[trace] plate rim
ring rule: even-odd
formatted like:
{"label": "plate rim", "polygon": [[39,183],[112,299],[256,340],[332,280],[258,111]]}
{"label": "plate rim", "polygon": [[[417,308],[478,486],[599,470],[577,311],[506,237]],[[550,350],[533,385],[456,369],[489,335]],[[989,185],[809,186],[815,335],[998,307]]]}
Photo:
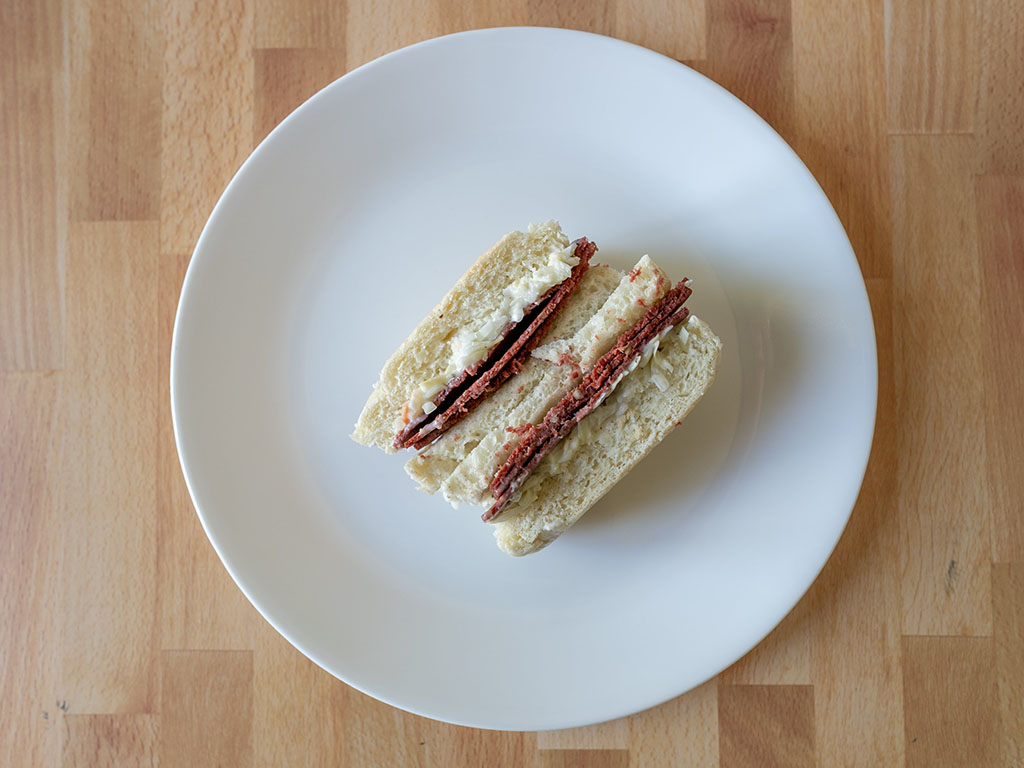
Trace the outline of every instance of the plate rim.
{"label": "plate rim", "polygon": [[[830,199],[803,160],[783,137],[760,115],[727,88],[684,63],[646,47],[618,38],[582,30],[545,26],[515,25],[465,30],[426,39],[392,50],[349,71],[322,87],[291,112],[256,145],[234,173],[211,210],[196,241],[183,280],[175,312],[169,362],[169,392],[172,426],[178,460],[193,508],[206,536],[231,579],[264,620],[292,646],[325,672],[370,697],[406,712],[441,722],[492,731],[537,731],[556,730],[607,722],[651,709],[701,686],[743,658],[758,645],[790,614],[820,577],[833,555],[851,519],[863,485],[873,446],[877,422],[878,398],[878,353],[874,317],[863,272],[845,227]],[[862,459],[853,465],[858,470],[850,473],[852,494],[841,506],[848,509],[827,554],[807,585],[784,612],[766,626],[750,633],[756,638],[741,653],[688,687],[664,697],[659,696],[640,708],[626,706],[599,720],[566,718],[559,723],[529,724],[526,719],[514,727],[487,724],[435,714],[398,702],[368,686],[356,684],[308,651],[282,626],[261,607],[260,601],[243,583],[224,548],[212,533],[207,518],[196,499],[194,472],[185,456],[175,381],[180,373],[181,338],[180,327],[204,245],[225,202],[272,140],[315,103],[344,81],[363,77],[383,62],[404,56],[417,49],[445,44],[456,37],[538,33],[577,38],[596,38],[602,43],[680,67],[691,75],[712,85],[766,127],[783,152],[791,156],[824,201],[845,240],[848,252],[859,277],[855,288],[866,313],[865,371],[871,415],[866,441],[861,447]]]}

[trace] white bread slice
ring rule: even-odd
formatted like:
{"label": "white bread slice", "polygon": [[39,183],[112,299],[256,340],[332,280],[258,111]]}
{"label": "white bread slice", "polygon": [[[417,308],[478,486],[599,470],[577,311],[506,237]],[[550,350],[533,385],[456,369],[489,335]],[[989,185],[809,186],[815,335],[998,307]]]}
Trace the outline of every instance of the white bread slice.
{"label": "white bread slice", "polygon": [[[490,505],[493,501],[488,486],[496,471],[519,443],[521,435],[507,432],[506,428],[538,423],[552,406],[580,380],[572,378],[573,368],[567,364],[549,369],[545,377],[514,409],[506,410],[505,415],[465,459],[458,464],[440,487],[448,502]],[[620,334],[631,327],[672,285],[665,274],[646,254],[622,280],[604,304],[571,339],[555,340],[535,349],[533,353],[542,359],[557,362],[566,355],[577,363],[583,372],[588,371],[599,358],[612,347]]]}
{"label": "white bread slice", "polygon": [[[675,327],[662,340],[654,361],[629,373],[602,405],[584,419],[552,453],[544,459],[524,485],[519,498],[510,505],[495,525],[494,535],[500,548],[510,555],[520,556],[539,551],[571,526],[675,427],[682,421],[713,381],[722,344],[705,323],[691,316],[685,326],[686,337]],[[661,392],[652,375],[655,364],[667,380],[668,387]],[[672,369],[669,373],[659,362],[668,363]]]}
{"label": "white bread slice", "polygon": [[505,288],[517,279],[531,275],[546,264],[550,253],[568,246],[569,242],[556,221],[549,221],[526,232],[511,232],[476,260],[441,301],[398,348],[384,365],[377,383],[358,419],[352,437],[356,442],[394,453],[393,440],[402,425],[401,410],[414,387],[443,374],[452,354],[452,339],[459,330],[489,316],[501,306]]}
{"label": "white bread slice", "polygon": [[[488,397],[462,421],[404,465],[409,476],[419,484],[419,489],[428,493],[435,493],[443,482],[478,444],[486,436],[497,430],[502,432],[509,423],[509,414],[518,407],[523,400],[532,397],[548,371],[556,367],[552,364],[540,359],[529,359],[521,371]],[[596,265],[589,268],[570,299],[559,313],[545,336],[545,340],[569,339],[594,316],[621,279],[621,273],[611,267]]]}

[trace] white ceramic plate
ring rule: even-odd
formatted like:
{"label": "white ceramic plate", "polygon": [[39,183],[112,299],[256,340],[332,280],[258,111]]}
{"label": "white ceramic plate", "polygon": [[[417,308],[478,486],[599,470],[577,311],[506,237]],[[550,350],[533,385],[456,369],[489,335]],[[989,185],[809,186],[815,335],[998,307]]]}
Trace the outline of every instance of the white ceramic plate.
{"label": "white ceramic plate", "polygon": [[[174,425],[183,470],[205,530],[235,581],[269,622],[316,663],[360,690],[403,709],[455,723],[498,729],[558,729],[626,715],[674,697],[712,676],[747,652],[790,610],[820,571],[849,517],[868,457],[876,404],[876,355],[870,311],[862,278],[841,224],[808,170],[770,127],[724,89],[672,60],[615,39],[554,29],[508,28],[447,36],[397,51],[348,74],[310,99],[262,142],[225,191],[201,236],[185,280],[175,328],[171,367]],[[571,237],[587,235],[600,245],[598,260],[626,269],[645,252],[675,276],[695,279],[691,310],[708,321],[725,343],[717,383],[682,426],[552,547],[522,560],[503,555],[473,508],[457,511],[415,490],[396,457],[358,446],[347,437],[382,363],[479,253],[507,231],[555,217]]]}

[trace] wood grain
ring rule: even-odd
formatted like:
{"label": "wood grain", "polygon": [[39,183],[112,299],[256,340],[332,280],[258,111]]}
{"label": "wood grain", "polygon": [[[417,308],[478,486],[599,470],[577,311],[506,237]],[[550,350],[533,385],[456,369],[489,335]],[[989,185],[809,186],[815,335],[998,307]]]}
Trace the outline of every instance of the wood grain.
{"label": "wood grain", "polygon": [[979,98],[975,123],[977,132],[978,170],[989,174],[1024,175],[1024,88],[1020,87],[1024,79],[1024,7],[1018,3],[1001,0],[980,0],[982,19],[980,42]]}
{"label": "wood grain", "polygon": [[887,58],[889,131],[896,133],[968,133],[973,130],[979,65],[978,42],[981,8],[976,0],[931,0],[911,3],[889,0],[887,7],[890,16],[887,40]]}
{"label": "wood grain", "polygon": [[62,56],[64,23],[59,2],[0,2],[0,370],[41,370],[62,368],[64,361],[64,284],[65,254],[63,236],[66,225],[66,189],[59,170],[59,159],[65,154],[64,129],[66,112],[63,108],[65,67]]}
{"label": "wood grain", "polygon": [[573,729],[539,732],[537,738],[538,749],[623,749],[629,745],[629,724],[624,718],[614,721]]}
{"label": "wood grain", "polygon": [[161,768],[208,766],[252,766],[253,657],[250,651],[166,651],[161,654],[161,687],[159,748]]}
{"label": "wood grain", "polygon": [[56,373],[0,373],[0,507],[0,605],[3,611],[0,623],[0,705],[4,714],[0,719],[0,765],[55,765],[60,743],[60,721],[56,691],[56,671],[59,649],[52,622],[60,613],[60,595],[58,543],[59,527],[54,511],[59,479],[57,461],[61,430],[58,415],[63,381]]}
{"label": "wood grain", "polygon": [[[257,765],[276,766],[303,764],[317,765],[350,764],[339,758],[351,756],[353,739],[346,737],[344,717],[349,708],[345,704],[345,686],[318,668],[269,627],[261,627],[255,642],[256,651],[253,655],[253,742]],[[382,760],[370,764],[387,764]]]}
{"label": "wood grain", "polygon": [[814,174],[842,220],[866,278],[891,276],[891,214],[888,181],[885,108],[884,9],[879,2],[834,3],[829,0],[792,0],[794,88],[796,127],[791,135],[784,135]]}
{"label": "wood grain", "polygon": [[85,714],[152,713],[155,702],[156,494],[158,383],[159,355],[155,315],[158,229],[155,222],[101,222],[74,224],[70,231],[67,364],[61,410],[60,493],[57,509],[61,524],[60,561],[62,587],[60,700],[67,700],[69,712]]}
{"label": "wood grain", "polygon": [[291,48],[344,49],[345,42],[347,9],[346,4],[324,0],[310,0],[298,4],[291,0],[255,0],[255,28],[253,45],[257,48]]}
{"label": "wood grain", "polygon": [[705,54],[707,35],[707,8],[704,0],[618,0],[615,4],[614,31],[616,36],[628,41],[643,45],[667,56],[677,59],[702,59]]}
{"label": "wood grain", "polygon": [[[981,312],[949,312],[949,306],[980,306],[981,288],[972,179],[973,151],[971,136],[901,136],[892,138],[893,168],[893,209],[895,214],[893,283],[894,325],[900,328],[895,347],[896,410],[902,415],[897,432],[902,574],[903,632],[907,634],[991,634],[989,574],[991,548],[985,443],[984,382],[980,377],[982,324]],[[928,270],[917,264],[927,257]]]}
{"label": "wood grain", "polygon": [[[172,1],[12,0],[0,4],[0,604],[0,766],[144,765],[541,766],[1024,766],[1024,436],[1024,8],[1014,0],[872,0],[838,3],[827,0],[475,0],[254,0]],[[438,35],[502,23],[565,26],[627,39],[689,63],[747,101],[797,150],[835,206],[862,265],[875,322],[880,372],[875,441],[861,493],[846,531],[821,575],[790,616],[746,657],[698,689],[630,718],[561,732],[499,733],[448,725],[401,712],[350,688],[313,665],[262,620],[231,580],[201,530],[178,467],[169,412],[169,350],[178,295],[194,242],[214,202],[252,147],[298,104],[341,74],[385,52]]]}
{"label": "wood grain", "polygon": [[903,640],[903,674],[907,765],[912,768],[957,768],[968,765],[983,768],[998,765],[998,723],[993,643],[991,638],[906,636]]}
{"label": "wood grain", "polygon": [[220,0],[210,3],[199,0],[177,0],[163,5],[164,55],[163,78],[162,145],[175,148],[174,153],[161,152],[160,248],[165,253],[190,253],[205,219],[194,211],[211,209],[228,181],[250,152],[253,105],[253,75],[252,60],[253,10],[248,0]]}
{"label": "wood grain", "polygon": [[813,689],[809,686],[726,686],[719,689],[719,728],[721,768],[813,768],[815,762],[814,739],[814,702]]}
{"label": "wood grain", "polygon": [[567,0],[563,2],[551,3],[544,0],[528,0],[528,13],[522,22],[528,25],[562,27],[608,35],[615,35],[615,20],[616,4],[610,0]]}
{"label": "wood grain", "polygon": [[438,13],[434,0],[350,0],[347,4],[346,39],[345,49],[347,69],[353,69],[392,50],[443,34],[454,31]]}
{"label": "wood grain", "polygon": [[1015,766],[1024,764],[1024,564],[1018,563],[996,564],[993,569],[994,632],[995,670],[998,689],[998,703],[1000,718],[1001,766]]}
{"label": "wood grain", "polygon": [[499,732],[465,728],[439,723],[421,718],[418,723],[424,750],[424,761],[428,766],[473,765],[526,765],[535,754],[543,758],[545,751],[537,751],[535,735],[518,732]]}
{"label": "wood grain", "polygon": [[794,116],[794,83],[791,4],[790,0],[719,0],[708,5],[707,61],[695,64],[702,72],[726,87],[758,113],[785,137],[791,136]]}
{"label": "wood grain", "polygon": [[157,755],[157,734],[159,719],[154,715],[70,715],[64,718],[65,734],[61,758],[62,768],[155,768],[159,765]]}
{"label": "wood grain", "polygon": [[630,764],[630,756],[628,750],[547,750],[539,753],[535,765],[539,768],[627,768]]}
{"label": "wood grain", "polygon": [[77,3],[69,4],[71,29],[69,59],[70,129],[68,138],[71,162],[70,216],[73,221],[106,220],[141,220],[158,218],[160,197],[160,156],[150,149],[159,145],[161,130],[161,81],[163,44],[158,1],[116,0],[97,4]]}
{"label": "wood grain", "polygon": [[1020,457],[1024,455],[1024,413],[1020,406],[1024,399],[1024,379],[1019,375],[1024,353],[1024,336],[1019,332],[1024,326],[1024,207],[1024,177],[979,177],[976,186],[977,220],[982,277],[983,341],[983,369],[985,373],[986,447],[989,497],[993,535],[993,559],[998,562],[1024,562],[1024,474],[1020,470]]}

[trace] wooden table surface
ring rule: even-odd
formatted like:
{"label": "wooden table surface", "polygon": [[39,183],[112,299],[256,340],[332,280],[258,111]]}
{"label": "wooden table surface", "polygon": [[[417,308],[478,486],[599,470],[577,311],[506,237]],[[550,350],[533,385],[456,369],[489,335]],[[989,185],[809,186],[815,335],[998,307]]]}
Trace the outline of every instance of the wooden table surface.
{"label": "wooden table surface", "polygon": [[[0,765],[315,766],[1024,766],[1024,6],[1017,0],[603,0],[593,2],[333,0],[1,0],[0,28]],[[620,36],[684,61],[738,94],[770,122],[806,161],[837,209],[859,257],[874,311],[880,361],[878,422],[867,476],[850,524],[821,577],[789,617],[755,650],[716,679],[660,707],[616,722],[562,732],[497,733],[450,726],[403,713],[348,688],[306,660],[265,623],[230,580],[200,528],[178,468],[169,415],[168,353],[178,292],[197,234],[225,184],[256,143],[297,104],[342,73],[396,47],[451,31],[508,24],[562,25]]]}

